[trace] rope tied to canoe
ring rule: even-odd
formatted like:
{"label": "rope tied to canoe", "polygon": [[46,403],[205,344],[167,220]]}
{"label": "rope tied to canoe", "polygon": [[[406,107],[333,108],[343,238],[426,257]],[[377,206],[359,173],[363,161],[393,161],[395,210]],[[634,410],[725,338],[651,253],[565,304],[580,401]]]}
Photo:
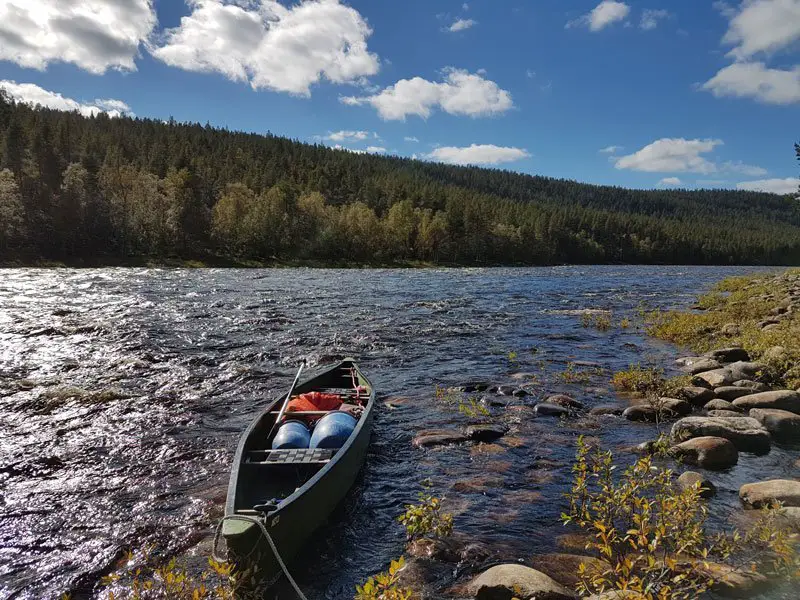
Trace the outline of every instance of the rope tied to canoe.
{"label": "rope tied to canoe", "polygon": [[246,515],[242,515],[235,514],[223,517],[218,524],[215,533],[212,549],[212,557],[219,562],[226,562],[228,557],[222,557],[217,551],[223,525],[226,520],[234,520],[246,522],[257,525],[266,539],[281,569],[300,600],[308,600],[301,590],[289,571],[279,553],[277,548],[262,519]]}

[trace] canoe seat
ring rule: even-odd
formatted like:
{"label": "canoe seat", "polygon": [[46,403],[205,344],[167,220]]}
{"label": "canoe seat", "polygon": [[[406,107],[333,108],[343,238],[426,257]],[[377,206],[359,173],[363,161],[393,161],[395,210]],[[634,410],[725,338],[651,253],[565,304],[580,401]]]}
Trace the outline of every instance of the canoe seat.
{"label": "canoe seat", "polygon": [[335,449],[325,449],[321,448],[311,449],[304,449],[255,450],[248,453],[246,457],[246,464],[270,465],[277,464],[324,464],[330,461],[336,451]]}

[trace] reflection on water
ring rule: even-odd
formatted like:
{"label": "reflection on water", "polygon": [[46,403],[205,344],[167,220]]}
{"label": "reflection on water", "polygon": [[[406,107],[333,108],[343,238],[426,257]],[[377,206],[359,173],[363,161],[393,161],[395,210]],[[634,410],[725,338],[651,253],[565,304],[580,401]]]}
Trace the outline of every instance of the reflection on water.
{"label": "reflection on water", "polygon": [[[465,418],[433,401],[433,386],[479,378],[509,384],[515,371],[538,372],[548,391],[566,390],[589,405],[612,401],[607,372],[647,359],[668,360],[675,350],[647,340],[636,330],[615,328],[605,334],[582,326],[576,310],[611,309],[616,319],[633,313],[642,302],[652,306],[686,305],[696,293],[722,277],[746,271],[742,268],[636,267],[561,267],[538,269],[396,270],[174,270],[146,269],[53,270],[9,269],[0,275],[0,598],[40,599],[71,590],[75,598],[88,597],[126,549],[152,544],[156,552],[181,553],[206,540],[224,501],[229,465],[239,434],[266,397],[285,389],[301,356],[315,366],[350,355],[358,358],[388,403],[379,410],[367,463],[357,487],[308,550],[309,559],[296,567],[300,582],[313,598],[351,598],[354,585],[401,553],[404,539],[394,519],[415,496],[423,479],[430,479],[456,515],[456,530],[515,557],[552,549],[576,435],[589,432],[614,448],[652,437],[651,427],[614,420],[564,422],[534,418],[523,399],[493,410],[513,431],[491,450],[460,447],[423,451],[411,449],[414,432],[463,422]],[[778,450],[759,463],[746,457],[734,473],[720,477],[720,507],[734,506],[738,483],[763,469],[786,469],[790,455]],[[592,380],[569,384],[554,376],[570,361],[590,361]]]}

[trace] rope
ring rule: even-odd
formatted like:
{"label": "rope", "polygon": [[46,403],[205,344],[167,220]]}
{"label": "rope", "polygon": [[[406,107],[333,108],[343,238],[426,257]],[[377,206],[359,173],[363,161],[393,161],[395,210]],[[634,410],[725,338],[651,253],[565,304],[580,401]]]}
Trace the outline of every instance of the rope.
{"label": "rope", "polygon": [[281,569],[300,600],[308,600],[291,575],[280,555],[274,542],[262,520],[257,518],[246,515],[228,515],[222,518],[217,526],[214,538],[212,550],[212,557],[219,562],[226,562],[228,557],[223,557],[217,553],[222,527],[226,520],[237,520],[256,524],[260,529],[267,541]]}

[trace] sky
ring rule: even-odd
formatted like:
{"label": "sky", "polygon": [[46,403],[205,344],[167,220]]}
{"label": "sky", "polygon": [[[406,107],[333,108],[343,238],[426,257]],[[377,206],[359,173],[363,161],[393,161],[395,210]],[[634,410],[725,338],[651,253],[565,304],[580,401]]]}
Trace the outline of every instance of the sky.
{"label": "sky", "polygon": [[19,101],[72,110],[205,123],[232,129],[275,134],[359,152],[382,153],[457,164],[473,164],[586,182],[640,188],[735,188],[794,193],[800,184],[793,144],[800,141],[800,0],[652,0],[640,1],[588,0],[295,0],[0,0],[0,86]]}

